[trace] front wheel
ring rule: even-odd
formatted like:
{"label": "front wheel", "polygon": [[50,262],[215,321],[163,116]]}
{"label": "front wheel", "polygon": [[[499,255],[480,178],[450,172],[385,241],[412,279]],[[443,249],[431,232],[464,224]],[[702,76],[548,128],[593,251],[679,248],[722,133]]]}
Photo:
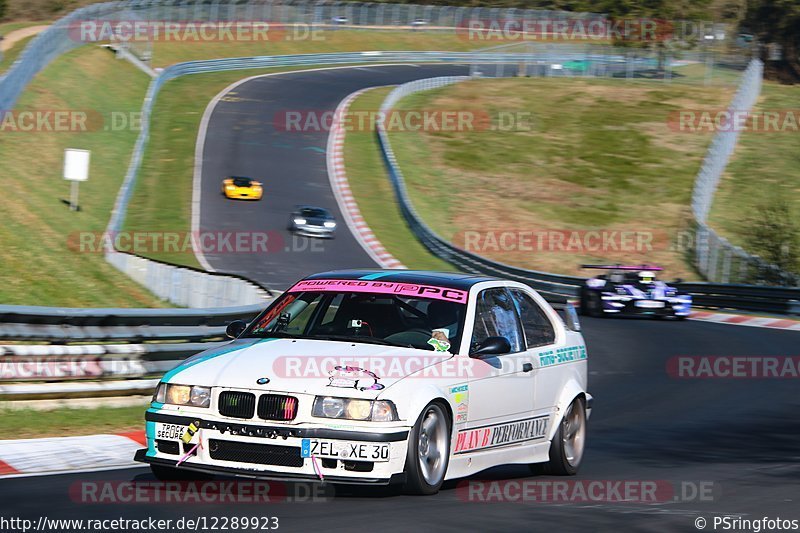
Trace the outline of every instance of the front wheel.
{"label": "front wheel", "polygon": [[412,494],[429,495],[437,493],[443,483],[449,462],[451,422],[444,408],[438,403],[433,402],[427,405],[418,419],[410,434],[405,468],[407,477],[405,491]]}
{"label": "front wheel", "polygon": [[566,411],[552,440],[549,455],[549,462],[543,465],[544,472],[553,475],[575,475],[581,463],[584,451],[586,439],[586,429],[587,423],[585,405],[582,398],[575,398]]}

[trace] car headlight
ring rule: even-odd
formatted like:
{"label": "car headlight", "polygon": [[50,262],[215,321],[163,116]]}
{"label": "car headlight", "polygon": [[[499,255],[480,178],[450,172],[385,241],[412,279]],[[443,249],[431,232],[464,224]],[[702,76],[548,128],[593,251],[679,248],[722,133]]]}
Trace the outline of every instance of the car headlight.
{"label": "car headlight", "polygon": [[233,185],[227,185],[224,187],[228,190],[234,190],[237,188]]}
{"label": "car headlight", "polygon": [[371,411],[371,420],[377,422],[387,422],[397,420],[396,408],[392,402],[387,400],[374,401],[373,403]]}
{"label": "car headlight", "polygon": [[331,229],[336,227],[336,223],[331,221],[328,221],[324,222],[324,227],[327,228]]}
{"label": "car headlight", "polygon": [[317,417],[381,422],[398,421],[397,411],[392,401],[385,400],[377,400],[353,399],[322,396],[316,396],[312,411],[312,416]]}
{"label": "car headlight", "polygon": [[301,225],[303,225],[307,223],[306,219],[302,218],[294,218],[293,222],[296,224]]}
{"label": "car headlight", "polygon": [[194,386],[159,383],[153,397],[154,402],[176,405],[182,405],[206,408],[210,406],[211,392],[211,387]]}

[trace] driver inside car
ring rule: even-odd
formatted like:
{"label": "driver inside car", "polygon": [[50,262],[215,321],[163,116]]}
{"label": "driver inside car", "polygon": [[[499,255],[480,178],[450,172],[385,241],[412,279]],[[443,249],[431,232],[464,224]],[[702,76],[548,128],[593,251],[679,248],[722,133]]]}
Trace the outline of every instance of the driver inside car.
{"label": "driver inside car", "polygon": [[432,349],[428,342],[432,337],[433,331],[446,329],[448,338],[451,344],[455,342],[459,325],[459,305],[451,302],[436,300],[429,303],[426,310],[425,327],[418,327],[395,333],[386,337],[387,341],[410,345],[420,348]]}

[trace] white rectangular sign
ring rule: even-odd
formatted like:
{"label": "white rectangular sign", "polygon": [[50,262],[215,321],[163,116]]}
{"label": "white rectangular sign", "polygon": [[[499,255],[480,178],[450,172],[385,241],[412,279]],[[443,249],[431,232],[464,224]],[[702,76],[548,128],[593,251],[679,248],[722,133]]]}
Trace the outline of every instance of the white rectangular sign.
{"label": "white rectangular sign", "polygon": [[64,167],[63,176],[65,180],[80,181],[87,181],[89,173],[90,151],[77,149],[65,149]]}

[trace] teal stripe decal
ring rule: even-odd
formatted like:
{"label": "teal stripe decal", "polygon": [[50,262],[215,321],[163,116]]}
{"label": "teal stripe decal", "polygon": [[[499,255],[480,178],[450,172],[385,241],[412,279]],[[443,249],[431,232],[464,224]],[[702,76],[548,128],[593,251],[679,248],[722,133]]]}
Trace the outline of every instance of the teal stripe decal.
{"label": "teal stripe decal", "polygon": [[156,435],[155,424],[157,423],[150,421],[146,421],[146,433],[147,449],[146,456],[151,457],[156,455],[155,442],[155,433]]}
{"label": "teal stripe decal", "polygon": [[251,343],[243,345],[227,346],[208,353],[189,362],[186,362],[167,372],[162,379],[163,382],[171,382],[171,379],[180,372],[195,365],[223,355],[248,348],[258,343],[276,339],[254,339]]}
{"label": "teal stripe decal", "polygon": [[393,273],[387,272],[379,272],[360,277],[359,279],[364,280],[373,280],[381,278],[387,276],[391,275]]}

